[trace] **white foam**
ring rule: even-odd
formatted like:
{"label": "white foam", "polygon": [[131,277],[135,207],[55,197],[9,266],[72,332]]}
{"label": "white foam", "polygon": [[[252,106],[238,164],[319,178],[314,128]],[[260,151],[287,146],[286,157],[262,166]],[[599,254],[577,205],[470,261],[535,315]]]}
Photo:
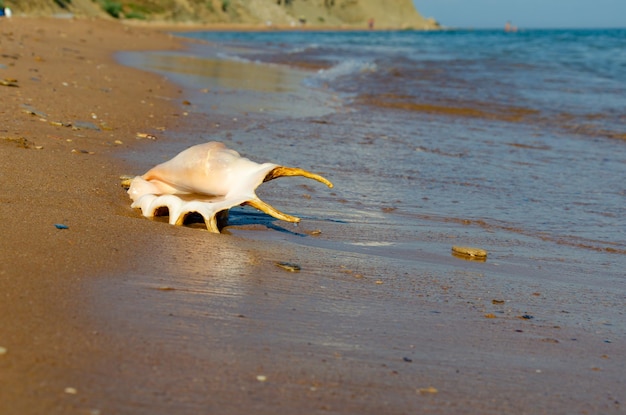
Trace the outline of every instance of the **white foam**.
{"label": "white foam", "polygon": [[329,81],[336,79],[340,77],[358,73],[371,72],[376,72],[378,66],[373,62],[357,59],[350,59],[339,63],[339,64],[327,69],[322,69],[317,72],[315,78],[320,80]]}

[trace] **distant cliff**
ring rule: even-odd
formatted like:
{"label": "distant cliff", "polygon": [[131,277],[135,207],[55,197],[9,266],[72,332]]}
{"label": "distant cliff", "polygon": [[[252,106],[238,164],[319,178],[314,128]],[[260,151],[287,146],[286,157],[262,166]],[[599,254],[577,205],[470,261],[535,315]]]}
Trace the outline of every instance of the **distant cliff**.
{"label": "distant cliff", "polygon": [[0,0],[0,6],[10,7],[15,15],[41,15],[72,14],[78,16],[106,16],[122,19],[137,19],[151,21],[195,23],[259,24],[281,26],[290,26],[301,25],[319,27],[360,27],[365,28],[372,24],[375,28],[388,28],[437,29],[438,25],[436,21],[422,17],[413,6],[412,0]]}

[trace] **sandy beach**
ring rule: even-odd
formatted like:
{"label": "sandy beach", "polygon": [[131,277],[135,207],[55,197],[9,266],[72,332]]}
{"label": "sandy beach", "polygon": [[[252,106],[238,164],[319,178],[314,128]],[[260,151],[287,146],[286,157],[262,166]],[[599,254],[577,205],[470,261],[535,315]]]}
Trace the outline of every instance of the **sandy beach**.
{"label": "sandy beach", "polygon": [[[259,213],[252,224],[234,214],[237,232],[215,235],[194,227],[176,227],[142,218],[118,183],[120,174],[141,174],[146,166],[133,165],[126,156],[167,142],[177,135],[228,129],[228,120],[187,114],[186,93],[163,77],[119,65],[113,57],[116,51],[181,49],[185,43],[156,27],[124,25],[114,21],[16,18],[0,21],[0,117],[0,230],[0,414],[382,414],[494,414],[511,413],[560,414],[625,413],[624,344],[609,323],[623,317],[619,294],[602,296],[601,313],[588,307],[596,292],[577,290],[575,284],[534,285],[528,276],[540,278],[551,269],[534,268],[531,260],[517,266],[459,260],[447,252],[407,252],[394,258],[367,254],[367,248],[330,250],[328,245],[347,237],[359,241],[360,228],[309,217],[297,229],[276,223]],[[293,199],[325,212],[316,195],[342,198],[341,191],[299,186]],[[377,234],[382,240],[411,237],[406,235],[388,235],[383,222]],[[301,269],[297,274],[276,266],[276,262],[297,263]]]}
{"label": "sandy beach", "polygon": [[116,22],[93,20],[15,18],[0,20],[2,64],[1,77],[7,85],[2,86],[0,143],[1,173],[1,213],[7,219],[2,222],[0,285],[1,335],[2,340],[0,413],[67,413],[72,405],[64,394],[70,372],[82,365],[69,356],[84,360],[91,352],[84,354],[94,343],[93,333],[79,322],[85,299],[80,290],[81,280],[102,270],[125,268],[130,260],[139,230],[130,231],[125,201],[117,186],[120,170],[110,155],[121,148],[142,145],[136,137],[137,132],[159,135],[163,129],[179,124],[182,115],[178,90],[163,79],[115,64],[113,53],[119,50],[141,50],[178,47],[179,42],[157,31],[125,27]]}

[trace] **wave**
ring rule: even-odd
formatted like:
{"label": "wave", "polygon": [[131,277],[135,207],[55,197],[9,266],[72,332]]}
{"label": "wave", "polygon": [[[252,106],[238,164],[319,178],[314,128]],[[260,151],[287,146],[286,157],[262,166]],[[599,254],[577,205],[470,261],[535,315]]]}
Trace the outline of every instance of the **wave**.
{"label": "wave", "polygon": [[308,79],[311,83],[310,86],[318,86],[335,80],[341,77],[370,72],[376,72],[378,68],[375,62],[359,59],[349,59],[327,69],[319,69],[314,75]]}

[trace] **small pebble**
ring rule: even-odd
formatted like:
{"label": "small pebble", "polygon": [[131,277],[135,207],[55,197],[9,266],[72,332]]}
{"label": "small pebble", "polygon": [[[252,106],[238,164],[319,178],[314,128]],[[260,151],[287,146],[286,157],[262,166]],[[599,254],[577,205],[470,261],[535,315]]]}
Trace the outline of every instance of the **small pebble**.
{"label": "small pebble", "polygon": [[18,87],[17,80],[13,79],[9,79],[5,78],[6,79],[0,80],[0,85],[10,87]]}
{"label": "small pebble", "polygon": [[73,149],[72,148],[71,153],[78,154],[87,154],[91,155],[95,154],[95,152],[82,149]]}
{"label": "small pebble", "polygon": [[156,140],[157,138],[156,136],[151,134],[145,133],[138,133],[140,132],[136,133],[136,137],[141,139],[142,138],[153,140]]}
{"label": "small pebble", "polygon": [[5,355],[8,351],[5,347],[0,346],[0,355]]}
{"label": "small pebble", "polygon": [[430,386],[426,388],[421,388],[417,390],[418,393],[423,394],[434,394],[438,393],[438,390],[435,388],[431,386]]}
{"label": "small pebble", "polygon": [[302,268],[297,264],[285,262],[277,262],[276,265],[281,268],[287,271],[292,272],[299,272]]}
{"label": "small pebble", "polygon": [[58,223],[58,224],[53,225],[58,229],[62,230],[64,229],[68,229],[70,228],[66,225]]}
{"label": "small pebble", "polygon": [[68,394],[72,394],[74,395],[78,393],[77,389],[72,387],[66,387],[64,391],[64,392]]}
{"label": "small pebble", "polygon": [[483,249],[471,247],[463,246],[452,246],[452,255],[458,257],[465,259],[484,261],[487,257],[487,251]]}
{"label": "small pebble", "polygon": [[261,382],[265,382],[267,379],[268,378],[264,375],[257,375],[256,377],[257,381]]}

